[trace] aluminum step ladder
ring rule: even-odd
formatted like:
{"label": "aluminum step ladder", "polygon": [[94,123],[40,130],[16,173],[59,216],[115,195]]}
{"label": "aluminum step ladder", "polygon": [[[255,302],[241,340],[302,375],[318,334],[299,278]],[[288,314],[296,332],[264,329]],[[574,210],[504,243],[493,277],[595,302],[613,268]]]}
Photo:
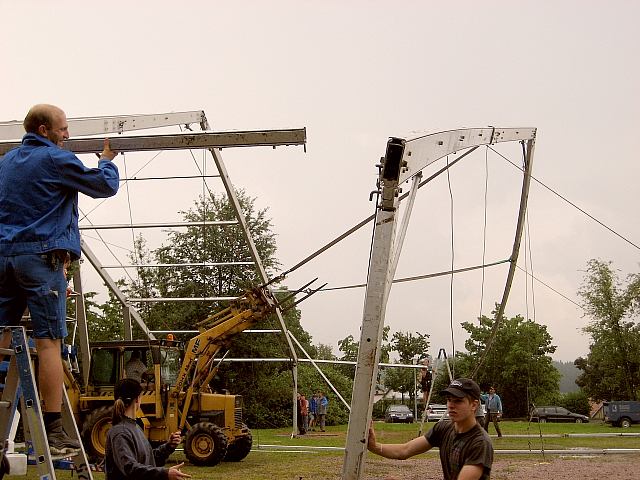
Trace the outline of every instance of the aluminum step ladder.
{"label": "aluminum step ladder", "polygon": [[[39,480],[55,480],[54,460],[60,459],[51,455],[45,430],[42,410],[36,385],[34,372],[24,327],[12,327],[5,329],[11,332],[11,349],[0,349],[0,355],[9,355],[11,358],[0,403],[0,462],[8,452],[8,446],[13,439],[9,438],[14,419],[18,414],[22,421],[25,437],[31,440],[35,456],[35,463]],[[93,480],[85,452],[65,388],[61,385],[63,389],[62,422],[65,430],[70,438],[76,439],[80,444],[81,448],[79,452],[73,456],[74,469],[79,480]],[[21,406],[22,415],[17,411],[18,401]],[[3,474],[10,472],[1,472],[0,480]]]}

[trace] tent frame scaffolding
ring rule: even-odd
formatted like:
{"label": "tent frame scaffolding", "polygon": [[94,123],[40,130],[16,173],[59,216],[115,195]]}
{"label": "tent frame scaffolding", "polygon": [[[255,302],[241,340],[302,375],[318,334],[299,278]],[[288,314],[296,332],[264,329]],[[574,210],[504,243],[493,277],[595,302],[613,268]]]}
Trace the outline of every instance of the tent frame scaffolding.
{"label": "tent frame scaffolding", "polygon": [[[70,131],[79,136],[91,136],[91,138],[78,138],[67,140],[63,147],[77,154],[98,153],[103,150],[103,138],[112,134],[118,135],[109,137],[112,150],[123,152],[204,149],[210,152],[236,218],[232,223],[240,225],[254,265],[261,281],[266,285],[270,281],[254,242],[245,216],[221,155],[221,149],[235,147],[272,146],[306,146],[306,129],[261,130],[253,131],[211,132],[204,110],[196,111],[143,115],[130,115],[72,118],[67,119]],[[123,307],[124,335],[125,340],[131,340],[133,336],[132,319],[148,339],[155,338],[138,311],[118,286],[98,257],[85,241],[81,240],[82,253]],[[77,337],[83,361],[82,376],[85,386],[88,381],[90,354],[86,316],[82,298],[76,308]],[[280,309],[276,308],[275,313],[289,351],[293,382],[292,396],[293,432],[297,423],[297,411],[296,406],[298,358]],[[0,122],[0,156],[21,144],[17,139],[22,137],[24,132],[21,121]],[[124,132],[157,128],[183,125],[187,131],[182,133],[124,136]],[[82,279],[79,271],[73,278],[75,291],[82,294]],[[100,228],[131,228],[131,225],[111,225]],[[193,133],[192,127],[195,123],[203,132]],[[165,227],[173,224],[152,224],[153,227]]]}

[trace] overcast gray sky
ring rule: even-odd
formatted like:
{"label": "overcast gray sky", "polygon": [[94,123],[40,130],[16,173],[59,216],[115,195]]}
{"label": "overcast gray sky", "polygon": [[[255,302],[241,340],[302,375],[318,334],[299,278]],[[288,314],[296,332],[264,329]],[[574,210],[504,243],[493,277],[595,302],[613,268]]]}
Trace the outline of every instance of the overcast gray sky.
{"label": "overcast gray sky", "polygon": [[[286,269],[374,211],[368,195],[375,187],[377,164],[389,136],[491,125],[506,127],[532,126],[538,129],[533,175],[636,243],[640,243],[640,226],[636,214],[640,167],[637,161],[639,33],[640,3],[633,1],[469,1],[449,2],[311,1],[227,2],[112,1],[105,3],[63,0],[57,2],[0,0],[0,49],[3,59],[1,120],[22,119],[30,105],[41,102],[59,104],[69,117],[149,113],[203,109],[215,130],[235,130],[307,127],[307,154],[300,147],[225,150],[223,155],[234,183],[257,198],[258,207],[268,207],[277,234],[278,258]],[[531,187],[529,218],[531,260],[534,275],[575,301],[589,258],[612,260],[623,276],[638,271],[638,251],[535,183]],[[513,239],[522,175],[496,153],[480,149],[451,170],[456,268],[475,265],[482,261],[484,186],[487,178],[487,262],[508,258]],[[466,337],[458,324],[476,319],[481,310],[488,315],[504,289],[507,266],[487,269],[483,298],[481,272],[462,274],[454,278],[452,315],[449,306],[449,277],[393,286],[386,319],[392,330],[430,333],[434,351],[452,348],[451,315],[456,349],[462,349]],[[449,187],[444,175],[419,193],[396,277],[446,271],[451,264]],[[538,283],[526,292],[523,272],[518,273],[506,315],[526,314],[548,327],[558,348],[554,358],[570,361],[588,352],[588,338],[580,333],[586,321],[578,307]],[[134,222],[176,220],[202,191],[201,181],[174,184],[132,185],[91,213],[93,223],[121,222]],[[337,341],[351,334],[359,338],[364,289],[320,293],[301,305],[304,326],[318,343],[330,344],[337,354]],[[368,227],[290,276],[286,284],[297,286],[316,276],[333,286],[365,282],[372,227]],[[140,174],[195,173],[191,156],[159,155]],[[116,160],[122,171],[133,172],[153,158],[150,154],[129,154]],[[125,248],[131,248],[131,231],[104,236]],[[495,148],[513,162],[521,163],[518,145]],[[87,211],[94,204],[83,198],[81,207]],[[150,238],[151,247],[162,241],[157,235]],[[113,249],[124,259],[126,249]]]}

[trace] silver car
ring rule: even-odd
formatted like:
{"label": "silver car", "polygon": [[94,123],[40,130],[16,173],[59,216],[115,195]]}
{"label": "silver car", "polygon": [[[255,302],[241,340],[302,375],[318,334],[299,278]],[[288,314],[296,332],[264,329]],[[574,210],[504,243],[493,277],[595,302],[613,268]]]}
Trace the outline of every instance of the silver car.
{"label": "silver car", "polygon": [[413,423],[414,419],[414,415],[407,405],[390,405],[387,409],[385,413],[385,422],[390,423],[402,422],[407,423]]}

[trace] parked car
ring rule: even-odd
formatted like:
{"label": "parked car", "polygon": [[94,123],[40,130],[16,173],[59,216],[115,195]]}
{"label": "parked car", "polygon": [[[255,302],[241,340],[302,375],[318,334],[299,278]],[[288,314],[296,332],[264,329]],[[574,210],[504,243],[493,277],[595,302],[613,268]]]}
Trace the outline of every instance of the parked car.
{"label": "parked car", "polygon": [[[427,410],[427,415],[426,417],[427,421],[438,421],[442,419],[449,419],[448,413],[447,406],[442,404],[430,404]],[[476,417],[480,418],[484,418],[485,414],[485,408],[484,404],[480,404],[478,411],[476,413]]]}
{"label": "parked car", "polygon": [[447,411],[447,406],[442,404],[430,404],[427,409],[427,415],[426,417],[427,421],[438,421],[444,417],[448,416]]}
{"label": "parked car", "polygon": [[589,422],[589,417],[584,415],[571,412],[564,407],[556,406],[540,406],[532,409],[530,413],[530,421],[537,421],[541,423],[552,422],[562,422],[585,423]]}
{"label": "parked car", "polygon": [[385,422],[390,423],[402,422],[409,423],[414,423],[414,415],[407,405],[391,405],[386,409],[385,416]]}
{"label": "parked car", "polygon": [[610,402],[604,402],[603,405],[605,418],[605,422],[619,427],[628,428],[633,423],[640,423],[640,401],[612,401]]}

